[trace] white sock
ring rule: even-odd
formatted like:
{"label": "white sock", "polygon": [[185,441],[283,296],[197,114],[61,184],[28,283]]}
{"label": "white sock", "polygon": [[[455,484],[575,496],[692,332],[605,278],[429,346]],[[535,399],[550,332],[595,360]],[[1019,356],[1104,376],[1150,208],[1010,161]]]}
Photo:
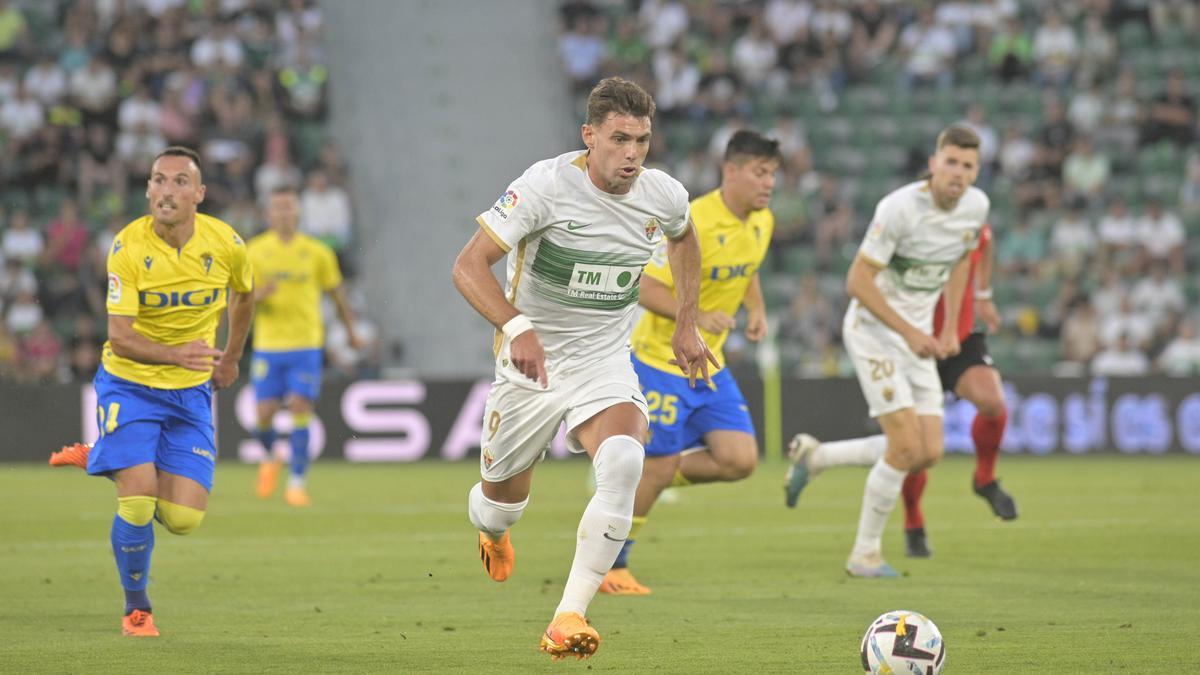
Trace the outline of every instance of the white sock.
{"label": "white sock", "polygon": [[907,472],[891,466],[881,457],[873,466],[867,477],[857,535],[851,557],[861,557],[880,553],[882,546],[882,536],[887,520],[897,501]]}
{"label": "white sock", "polygon": [[293,474],[289,474],[288,485],[288,489],[303,489],[306,485],[306,480],[304,476],[300,476]]}
{"label": "white sock", "polygon": [[617,556],[630,531],[635,493],[641,477],[644,453],[642,444],[630,436],[621,435],[609,437],[598,448],[593,464],[596,478],[596,491],[583,513],[577,533],[577,548],[561,601],[554,613],[575,612],[585,616],[587,607]]}
{"label": "white sock", "polygon": [[811,472],[816,473],[828,468],[838,466],[870,466],[880,459],[885,453],[887,445],[886,437],[882,434],[868,437],[821,443],[812,453],[808,460],[808,466]]}
{"label": "white sock", "polygon": [[468,507],[469,518],[476,528],[494,540],[500,539],[507,530],[519,520],[523,511],[528,504],[528,498],[518,503],[505,503],[493,501],[485,496],[482,491],[482,483],[476,483],[469,492]]}

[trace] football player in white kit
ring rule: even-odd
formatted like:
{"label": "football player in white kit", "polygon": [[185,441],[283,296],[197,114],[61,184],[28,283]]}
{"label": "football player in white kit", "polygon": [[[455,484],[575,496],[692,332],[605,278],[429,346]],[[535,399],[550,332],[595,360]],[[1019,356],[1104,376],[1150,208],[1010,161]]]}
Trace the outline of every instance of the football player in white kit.
{"label": "football player in white kit", "polygon": [[[845,568],[855,577],[894,577],[898,574],[882,557],[882,534],[907,473],[934,465],[943,455],[943,394],[936,361],[959,353],[958,315],[969,272],[969,254],[976,246],[989,209],[989,198],[972,184],[979,172],[979,136],[966,126],[952,125],[938,135],[935,154],[928,161],[930,177],[892,191],[878,203],[871,226],[848,273],[847,290],[852,299],[843,322],[843,338],[872,417],[877,418],[886,437],[886,452],[873,466],[867,478],[856,541]],[[803,458],[792,457],[788,488],[791,503],[807,479]],[[946,316],[939,336],[932,335],[934,309],[944,291]]]}
{"label": "football player in white kit", "polygon": [[[628,535],[644,454],[643,441],[647,428],[647,406],[631,363],[629,342],[642,270],[663,236],[668,239],[668,257],[677,282],[678,314],[673,346],[678,365],[689,378],[709,381],[708,364],[718,365],[697,330],[700,248],[689,217],[688,194],[680,183],[661,171],[642,168],[648,150],[655,104],[637,84],[615,77],[602,80],[589,95],[582,137],[587,148],[536,163],[510,185],[494,206],[477,218],[480,228],[454,261],[454,284],[472,306],[498,329],[494,338],[495,378],[487,400],[481,443],[481,481],[470,489],[467,513],[479,532],[480,557],[491,579],[505,581],[513,569],[514,551],[508,533],[528,503],[533,471],[564,419],[571,450],[588,453],[593,462],[597,489],[579,523],[575,556],[560,604],[539,645],[554,658],[591,656],[599,645],[599,634],[585,619],[586,609]],[[507,254],[507,293],[501,290],[490,267]]]}

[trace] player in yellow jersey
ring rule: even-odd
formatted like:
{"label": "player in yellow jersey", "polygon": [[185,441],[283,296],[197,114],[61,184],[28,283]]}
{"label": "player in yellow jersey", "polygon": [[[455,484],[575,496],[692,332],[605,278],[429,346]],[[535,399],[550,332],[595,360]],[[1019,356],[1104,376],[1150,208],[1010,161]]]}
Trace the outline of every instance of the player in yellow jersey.
{"label": "player in yellow jersey", "polygon": [[781,159],[778,142],[746,129],[732,136],[723,158],[720,188],[691,201],[691,211],[702,249],[699,324],[705,341],[720,360],[720,370],[712,376],[713,387],[698,381],[692,387],[674,364],[671,342],[676,304],[671,271],[660,251],[643,270],[639,303],[646,309],[632,336],[633,362],[648,404],[650,425],[643,473],[636,495],[632,528],[614,564],[600,588],[601,592],[624,595],[643,595],[651,592],[628,571],[629,551],[659,494],[668,486],[739,480],[751,474],[757,462],[758,450],[754,429],[746,403],[733,377],[724,368],[723,343],[735,326],[735,313],[744,305],[748,315],[745,334],[752,341],[762,340],[766,332],[766,318],[758,271],[773,233],[774,219],[768,207]]}
{"label": "player in yellow jersey", "polygon": [[360,348],[362,344],[354,329],[355,319],[345,294],[340,270],[334,252],[323,242],[298,232],[300,210],[298,194],[293,186],[278,188],[270,194],[267,212],[268,230],[251,239],[247,247],[255,271],[257,311],[255,315],[251,375],[257,397],[257,424],[255,436],[262,444],[267,458],[260,464],[257,495],[264,500],[274,492],[281,464],[271,456],[275,440],[274,418],[285,398],[292,417],[290,477],[284,500],[292,506],[309,506],[310,500],[305,484],[309,455],[309,423],[321,384],[324,336],[320,305],[321,293],[328,292],[334,300],[340,320],[346,325],[352,347]]}
{"label": "player in yellow jersey", "polygon": [[[94,446],[76,445],[52,456],[50,464],[83,466],[90,475],[106,475],[116,483],[118,506],[111,530],[111,543],[125,597],[124,635],[144,637],[158,636],[146,591],[154,540],[153,519],[173,534],[186,535],[198,528],[205,514],[217,456],[212,415],[212,390],[228,387],[238,378],[240,360],[253,313],[253,275],[244,242],[230,225],[196,211],[205,196],[197,153],[187,148],[171,146],[155,157],[146,193],[151,213],[130,223],[116,235],[108,257],[108,339],[103,348],[102,365],[95,377],[99,439]],[[229,329],[224,351],[214,348],[218,323],[227,304],[229,308]]]}

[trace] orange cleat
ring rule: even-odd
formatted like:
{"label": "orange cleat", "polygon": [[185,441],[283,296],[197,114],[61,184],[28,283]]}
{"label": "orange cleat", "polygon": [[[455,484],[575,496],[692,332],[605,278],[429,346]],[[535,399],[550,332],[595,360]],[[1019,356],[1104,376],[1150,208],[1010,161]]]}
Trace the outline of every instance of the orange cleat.
{"label": "orange cleat", "polygon": [[139,637],[157,637],[160,635],[154,624],[153,618],[151,613],[136,609],[124,617],[122,623],[122,631],[124,636]]}
{"label": "orange cleat", "polygon": [[566,612],[556,616],[541,638],[539,649],[551,655],[552,659],[557,661],[573,655],[579,660],[592,656],[598,648],[600,641],[599,633],[590,626],[586,618],[576,612]]}
{"label": "orange cleat", "polygon": [[88,456],[92,448],[91,444],[75,443],[68,446],[63,446],[60,451],[52,453],[49,459],[50,466],[74,466],[86,470],[88,463]]}
{"label": "orange cleat", "polygon": [[598,590],[602,593],[614,595],[651,595],[651,589],[638,582],[627,568],[616,568],[610,570],[606,575]]}
{"label": "orange cleat", "polygon": [[479,548],[481,561],[489,575],[494,581],[503,582],[509,577],[513,569],[515,561],[515,554],[508,532],[506,531],[499,541],[493,541],[482,532],[479,535]]}
{"label": "orange cleat", "polygon": [[285,492],[285,502],[292,507],[307,507],[311,505],[311,500],[305,488],[301,487],[289,487]]}
{"label": "orange cleat", "polygon": [[274,460],[261,461],[258,468],[258,475],[256,489],[256,494],[259,499],[268,499],[275,491],[279,472],[281,467],[281,462]]}

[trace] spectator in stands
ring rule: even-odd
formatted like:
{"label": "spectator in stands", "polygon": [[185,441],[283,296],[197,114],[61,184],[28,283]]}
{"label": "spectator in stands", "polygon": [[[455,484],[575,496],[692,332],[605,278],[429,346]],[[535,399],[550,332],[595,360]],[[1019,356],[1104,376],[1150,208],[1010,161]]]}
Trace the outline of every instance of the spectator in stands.
{"label": "spectator in stands", "polygon": [[1111,347],[1117,344],[1119,339],[1127,339],[1130,345],[1138,349],[1144,349],[1148,347],[1156,332],[1153,319],[1145,312],[1135,308],[1129,295],[1125,294],[1120,299],[1116,313],[1102,315],[1099,335],[1101,344],[1106,347]]}
{"label": "spectator in stands", "polygon": [[1091,302],[1101,316],[1109,316],[1117,312],[1119,307],[1129,290],[1127,284],[1119,271],[1111,267],[1104,267],[1100,273],[1100,286],[1092,293]]}
{"label": "spectator in stands", "polygon": [[689,21],[687,9],[680,0],[647,0],[641,3],[639,14],[639,21],[643,28],[646,42],[651,49],[658,49],[665,48],[672,44],[686,31]]}
{"label": "spectator in stands", "polygon": [[1028,72],[1033,59],[1033,44],[1018,18],[1012,17],[1004,22],[1003,27],[993,35],[988,51],[988,61],[1003,82],[1007,84],[1024,77]]}
{"label": "spectator in stands", "polygon": [[1074,139],[1074,132],[1065,116],[1064,108],[1058,95],[1048,94],[1043,105],[1043,119],[1039,134],[1038,162],[1048,177],[1061,178],[1062,164]]}
{"label": "spectator in stands", "polygon": [[823,270],[829,270],[835,254],[843,246],[851,242],[854,237],[854,212],[842,189],[841,184],[835,176],[828,174],[821,176],[821,186],[810,207],[810,222],[814,222],[814,234],[818,265]]}
{"label": "spectator in stands", "polygon": [[1102,203],[1111,171],[1110,159],[1103,153],[1096,152],[1090,137],[1080,135],[1076,140],[1073,149],[1064,160],[1063,169],[1064,198],[1068,200],[1084,199],[1091,207],[1099,207]]}
{"label": "spectator in stands", "polygon": [[217,22],[210,30],[205,32],[191,45],[190,58],[195,65],[203,69],[225,68],[231,71],[238,68],[243,62],[245,58],[244,48],[233,31],[232,24],[225,22]]}
{"label": "spectator in stands", "polygon": [[337,252],[343,251],[351,238],[352,216],[349,197],[343,188],[330,184],[324,172],[319,170],[309,172],[306,185],[301,195],[301,229],[306,233],[323,241]]}
{"label": "spectator in stands", "polygon": [[1091,369],[1092,375],[1111,377],[1138,376],[1149,374],[1150,362],[1145,353],[1132,342],[1129,335],[1121,333],[1114,344],[1106,348],[1096,355],[1092,362]]}
{"label": "spectator in stands", "polygon": [[1142,122],[1142,105],[1136,93],[1136,78],[1133,71],[1127,68],[1121,71],[1117,79],[1114,93],[1107,102],[1099,131],[1098,139],[1102,144],[1118,146],[1122,152],[1133,153],[1137,147],[1139,132]]}
{"label": "spectator in stands", "polygon": [[20,7],[8,0],[0,0],[0,60],[6,60],[15,59],[28,49],[28,24]]}
{"label": "spectator in stands", "polygon": [[14,266],[18,268],[34,263],[41,255],[44,249],[44,240],[41,233],[30,226],[28,211],[21,209],[16,209],[12,214],[0,245],[10,268]]}
{"label": "spectator in stands", "polygon": [[1052,252],[1068,274],[1080,270],[1096,251],[1096,235],[1081,201],[1076,201],[1071,203],[1068,209],[1054,225],[1050,243]]}
{"label": "spectator in stands", "polygon": [[840,330],[839,319],[835,309],[826,294],[822,293],[818,276],[810,271],[801,278],[799,286],[786,312],[779,321],[778,336],[782,348],[793,352],[788,355],[790,361],[802,364],[802,375],[821,375],[819,364],[813,364],[814,359],[819,362],[820,355]]}
{"label": "spectator in stands", "polygon": [[953,34],[946,28],[936,23],[934,17],[934,8],[922,2],[917,11],[917,20],[905,27],[900,36],[900,57],[904,62],[900,87],[910,89],[917,85],[937,84],[939,88],[946,88],[954,84],[953,61],[956,54],[956,44]]}
{"label": "spectator in stands", "polygon": [[1046,262],[1047,242],[1042,230],[1033,228],[1028,219],[1022,218],[1016,221],[1014,228],[998,238],[996,246],[996,262],[1003,278],[1016,278],[1039,275],[1039,268]]}
{"label": "spectator in stands", "polygon": [[0,127],[8,138],[8,144],[12,152],[19,152],[32,141],[45,122],[45,110],[24,84],[17,86],[15,97],[7,99],[0,107]]}
{"label": "spectator in stands", "polygon": [[26,288],[21,288],[7,308],[5,322],[9,331],[20,338],[34,329],[44,319],[44,312],[35,294]]}
{"label": "spectator in stands", "polygon": [[1082,80],[1087,83],[1073,95],[1068,106],[1067,117],[1072,129],[1081,134],[1092,134],[1098,131],[1104,119],[1106,103],[1104,94],[1101,90],[1098,79]]}
{"label": "spectator in stands", "polygon": [[26,292],[35,298],[38,290],[38,284],[35,276],[30,269],[20,259],[10,258],[6,260],[0,275],[0,309],[11,307],[18,297]]}
{"label": "spectator in stands", "polygon": [[1079,54],[1079,44],[1074,29],[1064,21],[1058,10],[1053,7],[1048,7],[1043,11],[1039,27],[1035,31],[1033,43],[1033,54],[1036,65],[1036,79],[1039,84],[1057,87],[1062,87],[1070,83]]}
{"label": "spectator in stands", "polygon": [[50,268],[65,270],[72,272],[77,271],[81,263],[89,236],[89,230],[80,218],[77,203],[71,199],[65,199],[61,205],[58,216],[47,228],[47,246],[42,255],[42,263]]}
{"label": "spectator in stands", "polygon": [[[685,115],[689,106],[695,101],[701,81],[701,72],[695,62],[688,57],[682,46],[678,45],[669,49],[659,51],[655,53],[652,64],[655,79],[658,84],[656,98],[659,109],[666,118]],[[577,93],[582,93],[592,85],[588,84],[577,89]]]}
{"label": "spectator in stands", "polygon": [[1134,285],[1130,295],[1131,303],[1149,316],[1156,326],[1162,326],[1172,314],[1182,312],[1186,306],[1186,299],[1180,279],[1168,276],[1168,271],[1165,263],[1152,263],[1150,267],[1150,275],[1142,278]]}
{"label": "spectator in stands", "polygon": [[979,154],[980,171],[976,181],[982,188],[986,188],[990,183],[999,153],[1000,139],[998,132],[986,119],[987,112],[985,107],[977,103],[969,106],[967,110],[966,118],[961,122],[976,132],[980,139]]}
{"label": "spectator in stands", "polygon": [[116,109],[118,97],[118,78],[112,67],[99,56],[94,56],[88,60],[87,66],[74,72],[69,79],[69,91],[73,101],[82,111],[86,123],[99,123],[110,125],[115,121]]}
{"label": "spectator in stands", "polygon": [[1165,210],[1160,199],[1153,197],[1147,202],[1146,211],[1137,222],[1137,233],[1145,259],[1151,261],[1167,261],[1173,273],[1183,275],[1185,266],[1184,253],[1185,231],[1178,216],[1172,212]]}
{"label": "spectator in stands", "polygon": [[35,326],[21,341],[20,346],[21,367],[24,381],[47,383],[57,381],[62,357],[62,343],[47,320],[42,319]]}
{"label": "spectator in stands", "polygon": [[767,77],[776,66],[779,51],[762,24],[761,16],[755,12],[750,18],[750,23],[745,33],[734,42],[731,52],[731,63],[740,80],[752,88],[758,88],[763,85]]}
{"label": "spectator in stands", "polygon": [[1081,365],[1089,363],[1100,348],[1099,334],[1100,320],[1095,307],[1082,296],[1077,296],[1071,305],[1060,329],[1060,346],[1061,356],[1065,361]]}
{"label": "spectator in stands", "polygon": [[104,188],[116,195],[124,196],[127,188],[127,169],[118,157],[109,127],[97,122],[88,126],[86,132],[86,141],[79,155],[78,178],[79,196],[81,203],[90,204],[98,188]]}
{"label": "spectator in stands", "polygon": [[37,101],[47,108],[57,105],[65,97],[67,90],[67,77],[65,71],[60,67],[52,54],[46,52],[38,59],[37,63],[26,71],[23,80],[24,87]]}
{"label": "spectator in stands", "polygon": [[1097,12],[1091,12],[1084,18],[1082,37],[1079,52],[1079,62],[1076,81],[1098,81],[1109,74],[1116,60],[1117,50],[1116,38],[1105,28],[1102,16]]}
{"label": "spectator in stands", "polygon": [[1192,319],[1186,319],[1179,322],[1176,334],[1156,360],[1156,371],[1172,376],[1181,377],[1200,375],[1200,339],[1197,335],[1196,324]]}
{"label": "spectator in stands", "polygon": [[1147,109],[1145,121],[1141,136],[1142,145],[1149,145],[1164,140],[1182,146],[1190,144],[1194,137],[1194,129],[1196,122],[1196,107],[1193,98],[1188,94],[1186,81],[1181,71],[1172,70],[1167,78],[1165,90],[1152,101]]}
{"label": "spectator in stands", "polygon": [[608,45],[607,52],[614,71],[618,73],[628,72],[639,67],[648,61],[650,56],[650,50],[638,30],[636,18],[630,15],[625,15],[618,19],[615,32]]}
{"label": "spectator in stands", "polygon": [[1164,36],[1174,33],[1195,36],[1200,30],[1200,13],[1194,0],[1151,0],[1149,9],[1151,22],[1156,38],[1161,40]]}
{"label": "spectator in stands", "polygon": [[716,165],[702,148],[696,148],[691,151],[676,167],[670,174],[683,184],[688,193],[693,195],[702,194],[715,188],[719,182],[719,175]]}
{"label": "spectator in stands", "polygon": [[1110,202],[1104,215],[1099,219],[1098,234],[1101,246],[1101,261],[1106,265],[1114,265],[1120,267],[1126,267],[1134,260],[1138,244],[1136,222],[1127,208],[1125,201],[1116,196]]}
{"label": "spectator in stands", "polygon": [[899,33],[899,26],[893,13],[884,9],[880,0],[866,0],[866,2],[853,3],[851,11],[853,22],[853,31],[848,52],[852,74],[860,77],[883,62],[891,51]]}
{"label": "spectator in stands", "polygon": [[599,79],[602,67],[608,56],[608,47],[604,36],[605,21],[602,16],[585,14],[575,16],[559,39],[558,49],[566,72],[571,79],[577,93],[589,88]]}

